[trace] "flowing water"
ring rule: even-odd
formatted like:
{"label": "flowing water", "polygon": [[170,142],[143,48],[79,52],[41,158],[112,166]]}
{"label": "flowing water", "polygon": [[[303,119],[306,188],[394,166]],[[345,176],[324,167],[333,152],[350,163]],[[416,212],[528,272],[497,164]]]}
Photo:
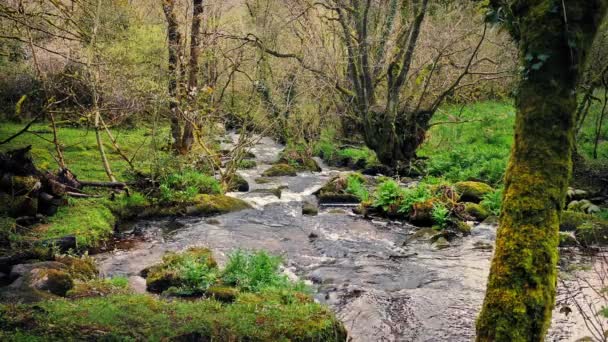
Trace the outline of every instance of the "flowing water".
{"label": "flowing water", "polygon": [[[313,193],[338,172],[324,166],[321,173],[301,173],[296,177],[277,177],[272,183],[260,185],[254,181],[277,157],[282,147],[264,137],[252,150],[259,164],[256,168],[239,172],[251,184],[250,192],[229,194],[250,202],[254,209],[208,218],[185,218],[141,221],[133,225],[131,233],[140,237],[127,248],[96,255],[101,269],[106,276],[128,276],[134,290],[145,292],[145,281],[138,273],[146,267],[159,262],[165,252],[182,250],[192,246],[205,246],[211,248],[220,263],[225,262],[227,254],[236,249],[266,250],[284,257],[285,271],[289,276],[309,281],[317,291],[316,299],[329,305],[346,326],[353,341],[471,341],[474,337],[475,318],[482,303],[492,252],[489,248],[495,241],[495,226],[482,224],[473,229],[471,236],[454,241],[449,248],[437,250],[427,241],[409,241],[417,228],[404,223],[369,221],[350,213],[347,207],[342,211],[331,208],[323,208],[317,216],[302,216],[302,201],[314,201]],[[572,341],[589,334],[576,310],[567,316],[560,312],[561,305],[555,311],[548,341]],[[268,190],[284,186],[280,199]],[[568,295],[561,285],[559,298],[562,302]]]}

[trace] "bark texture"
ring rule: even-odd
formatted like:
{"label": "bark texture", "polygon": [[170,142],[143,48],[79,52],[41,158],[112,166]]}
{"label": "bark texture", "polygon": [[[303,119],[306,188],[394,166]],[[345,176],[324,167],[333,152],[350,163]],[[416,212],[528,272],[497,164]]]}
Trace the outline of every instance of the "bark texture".
{"label": "bark texture", "polygon": [[543,341],[550,324],[556,289],[560,216],[571,174],[575,131],[575,114],[577,103],[575,92],[580,67],[606,9],[606,1],[550,0],[514,1],[492,1],[494,8],[508,14],[507,20],[511,34],[519,43],[524,73],[518,89],[515,141],[506,175],[505,192],[495,253],[491,268],[485,300],[477,324],[477,341]]}

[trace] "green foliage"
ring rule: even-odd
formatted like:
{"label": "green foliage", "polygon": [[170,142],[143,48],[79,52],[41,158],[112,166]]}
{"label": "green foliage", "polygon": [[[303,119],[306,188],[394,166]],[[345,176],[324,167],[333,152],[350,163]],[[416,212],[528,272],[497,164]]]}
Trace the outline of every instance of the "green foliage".
{"label": "green foliage", "polygon": [[214,300],[207,299],[184,301],[163,299],[148,295],[126,294],[70,300],[64,299],[42,302],[35,306],[19,305],[0,305],[0,339],[9,341],[90,340],[132,341],[141,340],[159,341],[187,339],[227,341],[346,341],[346,335],[343,328],[329,309],[295,293],[285,297],[284,292],[273,291],[258,294],[239,294],[234,304],[223,304]]}
{"label": "green foliage", "polygon": [[415,204],[427,202],[433,199],[433,195],[429,185],[420,181],[416,186],[409,188],[403,188],[395,181],[391,179],[386,179],[378,185],[374,193],[373,199],[373,206],[382,209],[385,213],[408,215],[412,210]]}
{"label": "green foliage", "polygon": [[496,216],[500,216],[501,204],[502,206],[503,189],[500,189],[493,192],[489,193],[484,196],[482,201],[480,202],[481,206]]}
{"label": "green foliage", "polygon": [[[58,138],[64,147],[63,152],[68,167],[80,180],[106,180],[107,178],[100,159],[94,134],[90,130],[83,128],[61,127],[58,131]],[[138,170],[146,173],[152,171],[156,162],[152,156],[162,156],[168,153],[163,151],[155,151],[149,135],[151,129],[141,125],[136,129],[112,128],[111,131],[122,150],[129,158],[133,158],[133,163]],[[7,151],[25,146],[32,145],[31,153],[36,166],[41,170],[54,171],[57,167],[54,157],[54,147],[52,143],[52,134],[47,123],[32,124],[30,130],[43,133],[31,134],[23,134],[6,144],[0,146],[0,151]],[[124,180],[133,177],[129,166],[111,146],[105,146],[108,159],[117,178]],[[23,124],[3,122],[0,126],[0,141],[23,129]],[[157,131],[158,135],[167,134],[164,128]]]}
{"label": "green foliage", "polygon": [[400,213],[409,213],[415,204],[425,202],[433,198],[433,194],[432,194],[428,185],[422,182],[411,188],[406,188],[403,192],[403,199],[400,206]]}
{"label": "green foliage", "polygon": [[450,210],[446,206],[446,205],[440,202],[435,202],[432,209],[431,216],[433,221],[439,228],[443,229],[447,227],[449,220]]}
{"label": "green foliage", "polygon": [[368,190],[365,186],[366,180],[362,175],[357,173],[352,173],[347,178],[347,183],[346,192],[356,196],[362,201],[365,202],[369,200],[370,195]]}
{"label": "green foliage", "polygon": [[313,154],[321,158],[330,165],[342,167],[346,166],[355,169],[359,169],[379,164],[375,152],[364,146],[360,147],[352,147],[340,148],[340,143],[337,141],[335,129],[324,129],[321,133],[320,139],[316,144],[313,150]]}
{"label": "green foliage", "polygon": [[181,253],[167,253],[163,258],[162,263],[151,267],[146,270],[146,282],[148,290],[153,292],[162,293],[167,292],[171,294],[182,295],[192,295],[201,294],[215,282],[218,276],[217,264],[212,255],[211,250],[204,248],[191,248],[186,251]]}
{"label": "green foliage", "polygon": [[60,207],[57,213],[49,219],[49,225],[44,225],[40,228],[42,237],[47,239],[56,238],[72,235],[76,236],[78,247],[85,248],[96,246],[103,240],[112,234],[116,219],[110,208],[102,201],[95,199],[70,199],[67,206]]}
{"label": "green foliage", "polygon": [[[270,255],[263,251],[252,253],[247,253],[239,250],[229,255],[229,260],[221,276],[222,283],[230,286],[234,286],[248,292],[259,292],[267,288],[290,288],[294,286],[290,282],[287,277],[279,272],[279,267],[282,261],[280,257]],[[305,288],[300,284],[295,286],[302,290]]]}
{"label": "green foliage", "polygon": [[76,282],[73,288],[67,292],[66,296],[73,299],[95,297],[102,297],[119,294],[126,294],[130,293],[128,279],[125,277],[112,277],[114,278],[100,279],[95,279],[82,282]]}
{"label": "green foliage", "polygon": [[374,193],[373,207],[382,208],[383,211],[388,212],[396,212],[395,208],[399,208],[401,201],[403,197],[403,191],[397,182],[391,179],[386,179],[379,184]]}
{"label": "green foliage", "polygon": [[254,160],[248,159],[244,159],[239,162],[238,167],[240,169],[252,169],[256,167],[257,165],[256,161]]}
{"label": "green foliage", "polygon": [[221,194],[222,192],[219,182],[213,177],[192,170],[188,170],[181,173],[172,173],[161,179],[159,189],[160,190],[159,199],[162,203],[181,203],[193,201],[198,194]]}
{"label": "green foliage", "polygon": [[428,158],[427,165],[427,171],[429,175],[443,177],[448,180],[454,182],[466,180],[479,180],[494,185],[501,183],[504,175],[513,140],[513,128],[515,115],[513,106],[507,103],[487,102],[481,102],[464,107],[448,106],[433,117],[433,122],[452,122],[452,124],[442,124],[433,126],[428,133],[429,137],[419,151],[419,155]]}

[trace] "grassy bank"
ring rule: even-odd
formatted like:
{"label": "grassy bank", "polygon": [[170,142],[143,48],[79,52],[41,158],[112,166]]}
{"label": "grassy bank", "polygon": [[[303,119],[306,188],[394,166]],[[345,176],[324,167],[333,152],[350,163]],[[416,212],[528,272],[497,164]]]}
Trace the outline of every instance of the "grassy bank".
{"label": "grassy bank", "polygon": [[[35,304],[0,305],[0,339],[6,341],[93,340],[149,340],[153,341],[172,340],[265,341],[346,341],[345,330],[328,308],[314,302],[305,285],[289,281],[278,269],[282,259],[260,252],[251,254],[238,251],[232,254],[225,269],[219,269],[209,249],[194,248],[182,253],[170,253],[165,256],[162,263],[150,268],[146,273],[148,288],[159,290],[164,289],[162,297],[130,293],[124,278],[102,280],[91,276],[77,278],[74,272],[68,271],[74,279],[74,286],[66,292],[67,297],[41,301]],[[190,296],[186,300],[180,296]]]}

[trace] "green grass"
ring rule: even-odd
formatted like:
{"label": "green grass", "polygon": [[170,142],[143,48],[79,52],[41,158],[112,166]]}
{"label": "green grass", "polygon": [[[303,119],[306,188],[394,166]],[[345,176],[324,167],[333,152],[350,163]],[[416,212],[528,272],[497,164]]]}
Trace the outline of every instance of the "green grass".
{"label": "green grass", "polygon": [[124,218],[132,215],[140,209],[148,205],[147,199],[138,193],[133,193],[131,196],[123,195],[116,196],[114,201],[104,198],[100,199],[96,198],[92,199],[69,199],[67,206],[61,206],[56,214],[48,219],[48,224],[37,226],[33,232],[38,238],[47,239],[58,238],[71,235],[76,237],[79,249],[85,249],[99,245],[104,240],[112,235],[115,224],[118,218]]}
{"label": "green grass", "polygon": [[326,129],[321,132],[320,140],[314,145],[313,154],[321,158],[330,165],[343,167],[346,166],[353,168],[363,168],[379,164],[375,152],[364,146],[356,147],[349,147],[341,148],[336,136],[335,130],[331,129]]}
{"label": "green grass", "polygon": [[188,335],[203,340],[210,339],[220,341],[345,341],[344,331],[329,309],[311,301],[308,297],[286,296],[280,292],[269,291],[258,295],[240,294],[234,304],[223,304],[214,300],[170,301],[146,295],[113,295],[103,298],[87,298],[73,301],[61,299],[37,304],[35,308],[24,306],[0,306],[0,340],[9,341],[87,340],[139,340],[156,341],[167,340]]}
{"label": "green grass", "polygon": [[302,283],[292,284],[286,276],[280,272],[279,267],[283,260],[279,257],[270,255],[263,251],[253,253],[249,253],[241,251],[236,251],[229,256],[229,260],[221,276],[222,284],[236,287],[243,291],[259,293],[269,288],[279,289],[288,291],[295,289],[299,291],[308,291]]}
{"label": "green grass", "polygon": [[[80,180],[107,180],[97,147],[94,129],[62,127],[58,131],[59,140],[63,146],[65,160],[68,167]],[[28,131],[41,133],[25,133],[14,139],[10,143],[0,146],[0,152],[32,145],[32,154],[36,166],[43,170],[54,170],[58,168],[54,158],[54,145],[50,142],[53,138],[49,124],[33,124]],[[152,144],[151,129],[145,128],[135,129],[113,129],[112,132],[123,152],[130,158],[134,157],[133,163],[138,170],[149,172],[153,166],[155,157],[160,152],[154,152]],[[129,178],[130,170],[128,165],[114,149],[104,131],[103,139],[106,152],[113,171],[118,179],[124,180]],[[0,140],[4,140],[23,128],[24,124],[19,124],[8,122],[3,122],[0,126]]]}
{"label": "green grass", "polygon": [[513,131],[515,112],[513,105],[509,103],[489,102],[481,102],[464,107],[450,106],[445,107],[434,116],[432,123],[436,124],[428,132],[428,138],[419,151],[419,156],[428,158],[427,165],[427,173],[432,176],[440,176],[452,182],[467,180],[479,180],[494,185],[501,184],[513,142]]}
{"label": "green grass", "polygon": [[[0,340],[15,341],[27,340],[36,341],[59,340],[140,340],[159,341],[190,338],[197,340],[234,341],[346,341],[345,330],[327,307],[316,303],[301,284],[291,282],[279,270],[281,259],[263,252],[248,253],[237,251],[230,255],[226,268],[220,273],[208,249],[193,248],[183,253],[168,253],[163,259],[163,263],[148,269],[148,277],[162,274],[172,281],[180,280],[181,285],[173,284],[167,293],[175,295],[180,293],[179,286],[182,290],[200,286],[202,281],[206,283],[205,288],[217,295],[218,290],[236,288],[230,301],[219,302],[209,296],[205,298],[183,300],[178,298],[167,299],[148,295],[137,295],[129,292],[126,278],[94,279],[78,282],[68,295],[72,300],[64,299],[48,300],[32,305],[0,305]],[[217,286],[209,287],[207,276],[212,273]]]}

